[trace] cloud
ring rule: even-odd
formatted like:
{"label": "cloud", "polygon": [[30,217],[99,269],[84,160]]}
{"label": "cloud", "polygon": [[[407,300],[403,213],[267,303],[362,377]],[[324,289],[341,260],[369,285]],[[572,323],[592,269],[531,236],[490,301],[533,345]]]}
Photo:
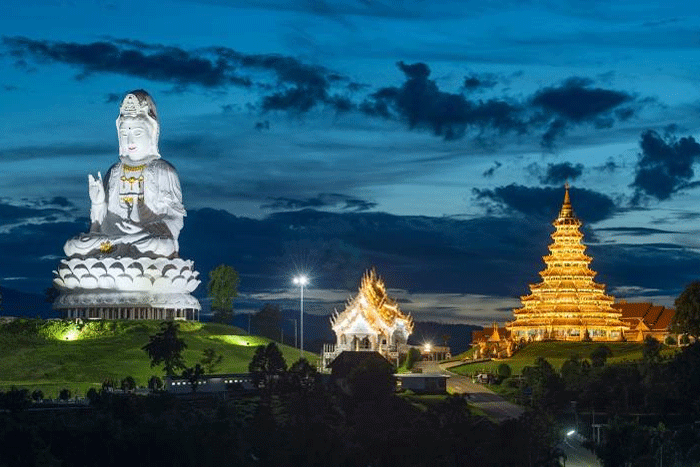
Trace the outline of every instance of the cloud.
{"label": "cloud", "polygon": [[678,233],[678,232],[666,230],[652,228],[636,227],[609,227],[605,228],[596,228],[596,232],[609,232],[629,235],[636,236],[649,236],[659,234],[665,235]]}
{"label": "cloud", "polygon": [[645,196],[654,198],[660,201],[668,199],[679,190],[694,187],[695,183],[690,182],[694,174],[693,166],[700,158],[700,144],[691,136],[676,139],[670,135],[663,137],[653,130],[647,130],[641,136],[640,144],[641,152],[638,156],[635,172],[635,179],[631,185],[636,191],[632,201],[633,204],[639,204]]}
{"label": "cloud", "polygon": [[284,197],[270,198],[270,202],[260,206],[265,209],[278,210],[295,210],[309,208],[329,208],[338,207],[343,210],[364,211],[377,207],[377,203],[352,197],[345,195],[334,193],[322,193],[317,196],[303,199],[297,199]]}
{"label": "cloud", "polygon": [[[97,42],[85,43],[36,40],[25,37],[3,37],[2,43],[9,54],[19,60],[32,59],[39,63],[54,62],[68,64],[81,70],[76,79],[81,80],[98,73],[111,73],[132,76],[175,85],[174,90],[179,92],[190,86],[198,86],[209,89],[224,89],[230,86],[249,88],[256,86],[260,89],[272,91],[262,97],[261,107],[262,111],[279,110],[303,113],[320,104],[325,104],[339,111],[349,110],[352,106],[348,98],[341,95],[331,95],[330,90],[335,83],[347,83],[346,78],[322,66],[307,64],[292,57],[275,54],[245,54],[226,47],[213,47],[189,50],[177,47],[120,39],[107,39]],[[270,72],[276,80],[255,82],[248,74],[257,71]],[[107,94],[107,102],[113,102],[115,95]]]}
{"label": "cloud", "polygon": [[[612,127],[618,121],[627,120],[636,114],[636,108],[643,102],[637,102],[634,96],[625,92],[594,87],[592,79],[573,77],[556,86],[549,86],[536,91],[532,96],[519,100],[503,96],[486,100],[471,99],[460,93],[450,93],[439,89],[435,81],[430,78],[430,68],[423,62],[408,64],[400,61],[397,65],[404,74],[405,82],[399,87],[383,87],[371,94],[358,106],[359,110],[368,115],[408,122],[409,129],[427,129],[447,140],[459,139],[469,135],[481,140],[493,133],[500,135],[510,133],[521,135],[533,132],[541,133],[540,144],[548,149],[553,148],[556,140],[574,126],[588,124],[600,129]],[[495,75],[487,73],[481,74],[473,73],[466,77],[462,89],[467,92],[493,86],[497,83]]]}
{"label": "cloud", "polygon": [[75,207],[70,201],[63,197],[56,197],[49,199],[26,200],[18,201],[7,199],[0,199],[0,232],[7,232],[27,224],[52,223],[58,220],[64,221],[75,217],[73,211]]}
{"label": "cloud", "polygon": [[579,77],[573,77],[566,80],[563,84],[544,88],[536,92],[531,99],[531,104],[542,111],[542,115],[536,118],[548,122],[548,128],[542,138],[542,145],[551,148],[556,138],[564,134],[568,126],[573,124],[592,123],[598,128],[610,128],[614,123],[614,117],[624,121],[634,116],[634,110],[630,107],[620,108],[624,104],[634,102],[634,96],[625,92],[594,87],[591,79]]}
{"label": "cloud", "polygon": [[[493,189],[472,189],[477,200],[489,203],[497,209],[520,213],[526,215],[532,215],[547,219],[553,219],[557,216],[563,201],[563,190],[559,188],[552,188],[528,187],[514,184]],[[606,195],[587,189],[572,188],[570,189],[571,201],[575,211],[582,221],[589,223],[594,223],[611,217],[615,212],[615,205],[612,199]]]}
{"label": "cloud", "polygon": [[105,100],[104,102],[108,104],[111,103],[119,103],[124,95],[117,93],[109,93],[105,96]]}
{"label": "cloud", "polygon": [[583,164],[574,164],[567,162],[554,164],[549,163],[545,174],[540,179],[540,183],[550,185],[560,185],[564,182],[569,181],[573,181],[577,179],[582,175],[583,169]]}
{"label": "cloud", "polygon": [[406,120],[410,129],[426,128],[432,130],[435,135],[450,140],[462,138],[470,128],[482,132],[490,129],[501,133],[510,132],[523,133],[526,127],[521,119],[522,109],[516,104],[504,100],[492,99],[485,101],[470,101],[460,94],[454,94],[441,91],[434,80],[429,79],[431,69],[424,63],[407,64],[401,61],[397,65],[407,79],[401,87],[384,87],[374,93],[360,105],[360,110],[370,115]]}
{"label": "cloud", "polygon": [[492,88],[498,84],[498,78],[496,74],[490,73],[471,73],[465,77],[463,85],[464,89],[470,92],[479,90]]}
{"label": "cloud", "polygon": [[500,168],[502,165],[499,161],[495,161],[493,166],[483,172],[482,176],[486,178],[494,177],[493,176],[496,170]]}
{"label": "cloud", "polygon": [[231,63],[216,58],[207,58],[196,52],[191,52],[175,47],[147,47],[121,42],[102,41],[83,44],[79,43],[38,40],[22,37],[3,37],[3,44],[15,58],[32,58],[40,62],[55,62],[64,63],[78,67],[82,72],[76,77],[81,80],[94,73],[114,73],[185,86],[194,84],[209,88],[233,84],[244,86],[251,86],[250,79],[237,74]]}

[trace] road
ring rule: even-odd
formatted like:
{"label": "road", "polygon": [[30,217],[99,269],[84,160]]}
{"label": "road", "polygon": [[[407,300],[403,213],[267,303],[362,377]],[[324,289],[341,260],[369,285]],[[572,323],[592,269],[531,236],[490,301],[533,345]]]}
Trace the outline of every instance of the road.
{"label": "road", "polygon": [[518,418],[524,411],[520,406],[510,403],[483,385],[472,383],[471,378],[456,374],[451,372],[447,369],[448,365],[440,365],[436,362],[424,361],[415,364],[425,373],[445,373],[451,375],[447,382],[448,391],[455,393],[465,394],[467,398],[468,403],[484,412],[489,418],[497,422],[513,418]]}
{"label": "road", "polygon": [[[507,401],[484,385],[473,383],[471,378],[456,374],[449,371],[450,367],[460,365],[462,362],[452,362],[444,364],[423,361],[415,364],[425,373],[443,373],[451,375],[447,382],[448,389],[452,392],[465,394],[469,404],[481,410],[491,419],[498,422],[512,418],[517,418],[525,411],[519,406]],[[570,467],[602,467],[595,455],[580,444],[581,439],[575,435],[564,440],[560,445],[567,457],[565,466]]]}
{"label": "road", "polygon": [[580,445],[580,440],[574,437],[567,437],[560,446],[567,456],[565,466],[568,467],[602,467],[596,456],[590,451]]}

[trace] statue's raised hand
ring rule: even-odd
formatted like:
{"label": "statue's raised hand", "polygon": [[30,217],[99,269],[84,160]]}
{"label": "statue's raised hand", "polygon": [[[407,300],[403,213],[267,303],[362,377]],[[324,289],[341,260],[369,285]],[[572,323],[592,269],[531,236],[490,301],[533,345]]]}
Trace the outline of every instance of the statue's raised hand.
{"label": "statue's raised hand", "polygon": [[89,191],[89,195],[91,200],[93,204],[100,204],[105,202],[105,196],[104,185],[102,177],[99,171],[97,180],[92,174],[88,174]]}

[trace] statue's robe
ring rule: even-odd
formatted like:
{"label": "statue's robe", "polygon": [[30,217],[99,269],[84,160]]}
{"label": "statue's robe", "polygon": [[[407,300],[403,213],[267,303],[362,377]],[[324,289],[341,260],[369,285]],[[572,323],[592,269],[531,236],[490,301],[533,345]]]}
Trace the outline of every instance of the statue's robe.
{"label": "statue's robe", "polygon": [[[89,233],[80,235],[67,241],[63,249],[68,257],[101,255],[134,256],[175,257],[179,249],[178,238],[186,212],[182,203],[182,193],[177,172],[171,164],[159,158],[146,163],[140,174],[143,178],[142,192],[135,195],[131,206],[123,200],[128,194],[124,192],[122,176],[128,174],[124,169],[125,164],[121,161],[111,167],[104,181],[106,202],[91,206],[91,228]],[[116,224],[126,222],[138,226],[141,230],[136,233],[125,234]]]}

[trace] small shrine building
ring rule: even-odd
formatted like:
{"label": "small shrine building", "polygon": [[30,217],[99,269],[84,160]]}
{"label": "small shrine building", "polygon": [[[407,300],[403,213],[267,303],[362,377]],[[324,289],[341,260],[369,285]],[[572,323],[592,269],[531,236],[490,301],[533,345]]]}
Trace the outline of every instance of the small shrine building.
{"label": "small shrine building", "polygon": [[358,294],[347,302],[345,310],[340,313],[335,312],[331,318],[331,326],[336,335],[336,345],[324,345],[322,365],[325,369],[342,351],[372,351],[377,352],[392,362],[397,362],[401,349],[406,345],[408,338],[413,331],[414,326],[412,317],[401,312],[397,303],[387,295],[385,284],[373,268],[364,274],[361,283]]}
{"label": "small shrine building", "polygon": [[542,282],[530,285],[531,294],[521,297],[522,307],[514,310],[515,319],[505,325],[513,340],[541,340],[545,339],[558,340],[578,340],[613,341],[622,340],[625,332],[629,330],[629,325],[621,320],[622,314],[619,309],[613,308],[614,297],[605,294],[605,285],[594,282],[595,272],[588,267],[593,258],[585,254],[586,247],[582,242],[583,234],[580,230],[582,223],[576,216],[571,204],[568,183],[565,189],[564,201],[559,214],[552,224],[556,230],[551,236],[554,241],[549,247],[550,254],[543,257],[546,267],[540,274]]}

